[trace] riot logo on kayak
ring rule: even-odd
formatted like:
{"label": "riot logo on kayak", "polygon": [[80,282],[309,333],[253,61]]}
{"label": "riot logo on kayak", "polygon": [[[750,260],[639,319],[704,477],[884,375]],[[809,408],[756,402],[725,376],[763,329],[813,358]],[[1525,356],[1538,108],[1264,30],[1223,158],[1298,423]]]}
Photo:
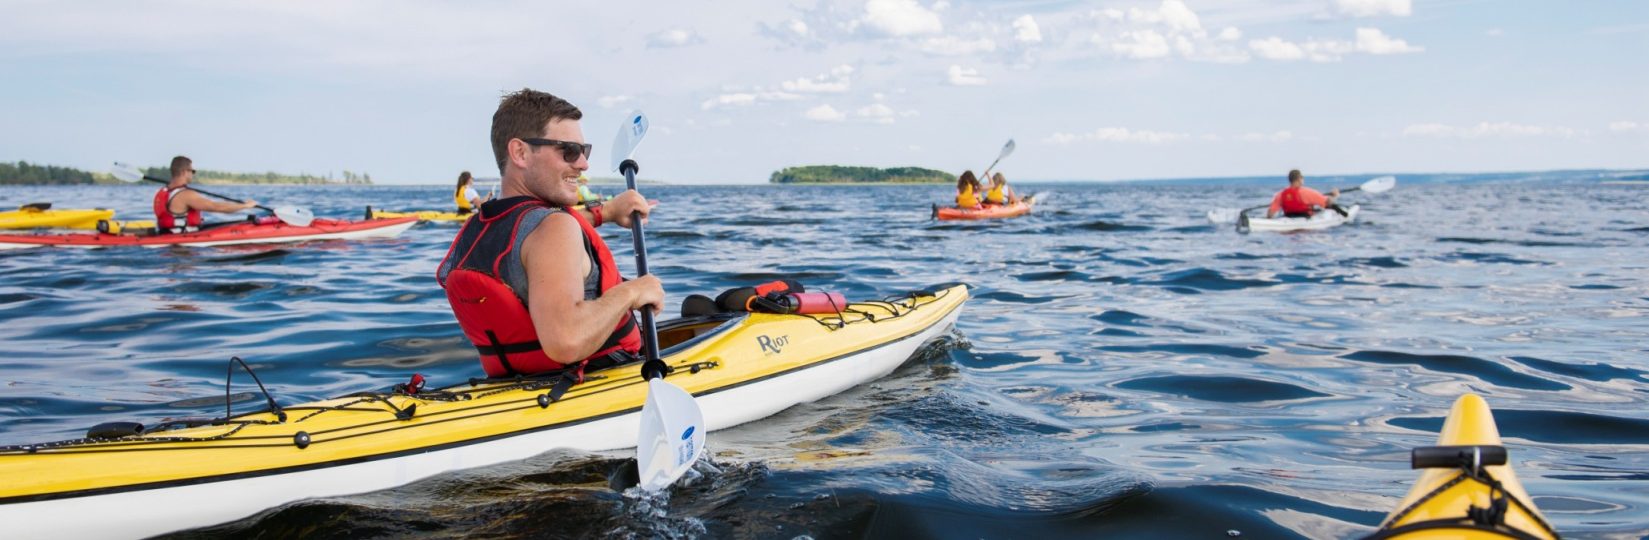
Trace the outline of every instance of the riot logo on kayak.
{"label": "riot logo on kayak", "polygon": [[757,342],[764,354],[769,356],[780,353],[782,348],[788,344],[788,334],[774,338],[764,335],[757,337]]}

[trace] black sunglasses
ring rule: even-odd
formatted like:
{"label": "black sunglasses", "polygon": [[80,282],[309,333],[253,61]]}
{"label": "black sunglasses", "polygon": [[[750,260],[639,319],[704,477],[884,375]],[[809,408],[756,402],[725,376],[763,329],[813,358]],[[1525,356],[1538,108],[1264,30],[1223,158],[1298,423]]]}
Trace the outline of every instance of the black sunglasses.
{"label": "black sunglasses", "polygon": [[590,155],[593,148],[592,144],[540,138],[523,138],[521,139],[525,143],[532,146],[540,146],[553,145],[557,147],[561,150],[563,159],[570,163],[577,161],[580,156],[587,159]]}

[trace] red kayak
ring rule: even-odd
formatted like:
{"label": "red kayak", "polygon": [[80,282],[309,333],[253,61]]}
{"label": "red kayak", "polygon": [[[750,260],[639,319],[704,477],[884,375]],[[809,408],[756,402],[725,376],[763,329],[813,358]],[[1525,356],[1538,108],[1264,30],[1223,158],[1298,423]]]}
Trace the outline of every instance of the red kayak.
{"label": "red kayak", "polygon": [[1028,197],[1005,205],[985,205],[975,208],[939,207],[935,205],[933,217],[939,220],[967,220],[1009,218],[1024,215],[1030,212],[1034,203],[1034,197]]}
{"label": "red kayak", "polygon": [[309,226],[296,226],[282,222],[273,217],[262,217],[257,219],[210,226],[199,231],[167,234],[101,233],[45,234],[0,234],[0,250],[48,246],[89,248],[123,246],[137,246],[154,247],[178,245],[197,246],[215,246],[258,243],[295,242],[329,239],[349,239],[397,236],[415,224],[418,218],[412,217],[351,221],[347,220],[315,219]]}

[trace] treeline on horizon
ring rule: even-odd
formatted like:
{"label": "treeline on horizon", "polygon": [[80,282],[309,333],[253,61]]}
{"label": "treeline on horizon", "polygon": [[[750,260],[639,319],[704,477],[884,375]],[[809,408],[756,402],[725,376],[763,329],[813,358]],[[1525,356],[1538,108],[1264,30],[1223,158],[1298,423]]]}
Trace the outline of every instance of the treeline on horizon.
{"label": "treeline on horizon", "polygon": [[[34,164],[24,161],[12,162],[0,162],[0,184],[25,185],[69,185],[118,184],[123,183],[108,173],[86,171],[70,167]],[[196,174],[197,182],[204,184],[371,184],[370,174],[343,171],[343,180],[334,180],[329,177],[305,174],[293,175],[273,172],[257,173],[238,173],[197,169]],[[142,172],[148,176],[165,179],[171,177],[168,167],[146,167]]]}
{"label": "treeline on horizon", "polygon": [[772,173],[768,182],[776,184],[799,183],[947,183],[956,181],[956,176],[943,171],[918,167],[902,167],[884,168],[824,165],[810,166],[788,167]]}
{"label": "treeline on horizon", "polygon": [[[372,184],[370,174],[365,173],[357,174],[347,170],[343,171],[343,180],[334,180],[329,177],[306,174],[292,175],[273,172],[255,173],[238,173],[200,169],[196,169],[196,181],[209,184]],[[147,176],[165,179],[170,177],[170,169],[166,167],[147,167],[142,172]]]}
{"label": "treeline on horizon", "polygon": [[96,179],[92,173],[68,167],[32,164],[25,161],[19,161],[15,163],[0,162],[0,183],[11,184],[60,185],[89,184],[97,183]]}

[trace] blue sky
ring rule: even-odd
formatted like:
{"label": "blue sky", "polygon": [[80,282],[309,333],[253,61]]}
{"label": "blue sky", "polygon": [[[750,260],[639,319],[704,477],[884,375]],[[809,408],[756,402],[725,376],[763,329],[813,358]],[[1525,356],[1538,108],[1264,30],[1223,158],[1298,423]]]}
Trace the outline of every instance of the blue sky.
{"label": "blue sky", "polygon": [[638,154],[645,176],[681,183],[751,183],[786,165],[825,164],[983,169],[1011,136],[1018,150],[999,167],[1013,179],[1122,179],[1281,174],[1292,167],[1314,174],[1649,167],[1649,1],[1216,0],[967,2],[917,0],[600,2],[422,2],[48,1],[6,0],[0,12],[0,158],[101,169],[114,160],[158,164],[181,152],[208,169],[320,173],[369,172],[378,183],[448,183],[463,169],[495,177],[488,139],[489,118],[502,92],[528,86],[566,97],[585,110],[584,132],[599,165],[625,111],[646,110],[654,129]]}

